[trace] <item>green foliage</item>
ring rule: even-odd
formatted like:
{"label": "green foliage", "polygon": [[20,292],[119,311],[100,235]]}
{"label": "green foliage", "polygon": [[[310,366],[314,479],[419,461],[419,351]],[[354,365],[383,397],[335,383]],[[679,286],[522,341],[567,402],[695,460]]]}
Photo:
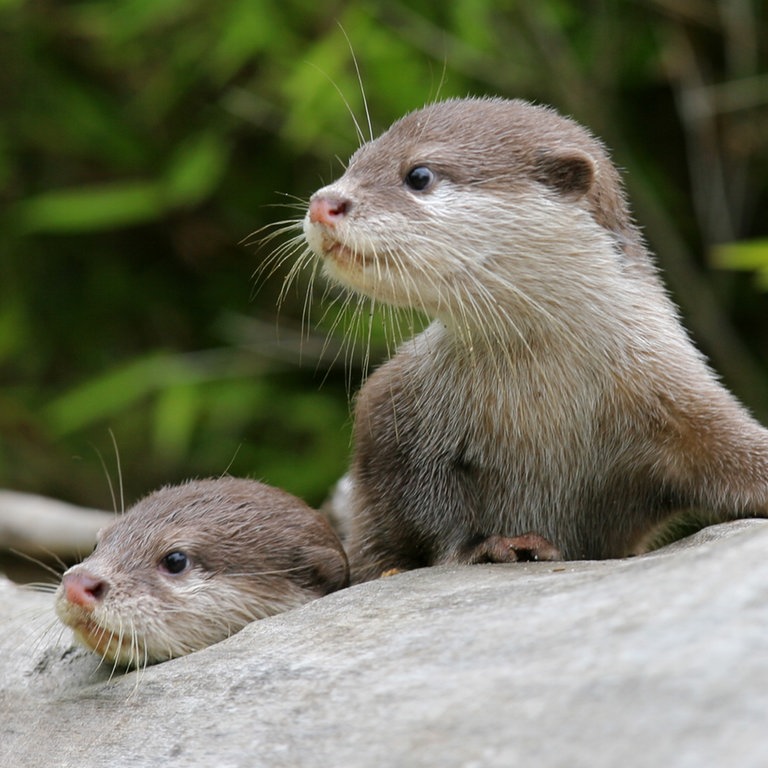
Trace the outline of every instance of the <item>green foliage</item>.
{"label": "green foliage", "polygon": [[[289,264],[256,284],[252,277],[274,246],[251,234],[282,220],[301,218],[308,194],[340,173],[341,164],[369,131],[359,69],[374,134],[403,112],[442,96],[495,93],[549,102],[591,125],[614,148],[634,194],[659,201],[658,209],[637,212],[662,259],[688,259],[698,275],[701,265],[689,255],[717,242],[765,237],[765,211],[766,179],[765,99],[753,98],[747,107],[717,111],[733,82],[744,92],[765,70],[765,19],[751,3],[738,4],[742,23],[726,25],[704,6],[657,3],[462,0],[443,4],[417,0],[318,3],[307,0],[79,0],[4,0],[0,9],[0,484],[95,504],[110,503],[98,452],[112,468],[110,430],[115,433],[129,500],[161,483],[224,471],[263,478],[319,503],[346,465],[350,436],[349,394],[361,380],[369,336],[373,366],[393,343],[376,320],[371,333],[358,327],[356,345],[344,346],[332,318],[315,302],[310,331],[301,329],[305,311],[304,282],[276,305]],[[743,301],[736,291],[719,291],[720,302],[702,305],[718,325],[729,311],[756,349],[765,348],[766,304]],[[675,108],[696,88],[712,85],[710,123]],[[737,384],[742,367],[730,364],[730,349],[702,333],[702,344]],[[723,249],[720,263],[733,268],[742,255]],[[683,247],[666,254],[669,232]],[[723,199],[727,216],[707,203]],[[743,29],[753,30],[749,39],[733,37]],[[702,150],[702,126],[712,129]]]}
{"label": "green foliage", "polygon": [[24,232],[90,232],[133,225],[161,219],[180,208],[192,207],[205,201],[214,191],[226,169],[228,153],[223,141],[214,133],[190,137],[171,159],[170,167],[158,180],[150,181],[103,183],[98,185],[38,194],[26,199],[13,209],[10,218]]}
{"label": "green foliage", "polygon": [[714,264],[723,269],[751,271],[755,273],[756,285],[762,290],[768,290],[768,237],[755,240],[723,244],[714,248],[712,252],[712,259]]}

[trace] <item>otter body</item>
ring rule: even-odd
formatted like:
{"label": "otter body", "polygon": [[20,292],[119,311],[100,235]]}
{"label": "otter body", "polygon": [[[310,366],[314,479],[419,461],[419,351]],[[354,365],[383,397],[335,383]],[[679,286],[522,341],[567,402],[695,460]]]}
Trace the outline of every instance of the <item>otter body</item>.
{"label": "otter body", "polygon": [[222,477],[165,487],[144,498],[100,533],[97,547],[89,557],[65,573],[56,596],[56,609],[61,621],[72,628],[77,639],[109,661],[127,667],[138,667],[194,652],[234,634],[251,621],[288,610],[348,585],[348,564],[340,543],[325,519],[293,495],[251,480]]}
{"label": "otter body", "polygon": [[347,547],[355,581],[373,578],[388,569],[477,560],[476,546],[491,537],[514,537],[535,530],[571,559],[626,556],[657,525],[682,509],[703,508],[718,520],[765,514],[768,509],[768,434],[722,386],[687,336],[628,211],[619,176],[601,143],[576,123],[545,107],[500,99],[469,99],[440,102],[405,116],[380,137],[358,149],[341,179],[313,194],[304,223],[306,239],[332,279],[379,302],[419,309],[435,319],[426,331],[404,344],[362,387],[356,405],[355,450],[340,514],[348,519]]}

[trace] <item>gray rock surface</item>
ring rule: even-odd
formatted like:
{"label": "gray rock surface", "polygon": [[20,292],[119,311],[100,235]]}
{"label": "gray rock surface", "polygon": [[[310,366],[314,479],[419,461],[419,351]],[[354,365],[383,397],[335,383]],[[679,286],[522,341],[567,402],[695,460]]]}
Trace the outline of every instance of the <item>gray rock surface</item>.
{"label": "gray rock surface", "polygon": [[54,624],[50,595],[31,594],[7,583],[1,583],[0,670],[0,763],[3,767],[114,766],[266,766],[342,768],[360,766],[504,767],[519,766],[658,767],[767,766],[768,758],[768,521],[745,521],[711,528],[681,543],[649,555],[618,561],[446,567],[410,572],[345,590],[283,615],[256,622],[231,639],[200,652],[135,673],[110,675],[91,654],[71,650],[68,635]]}

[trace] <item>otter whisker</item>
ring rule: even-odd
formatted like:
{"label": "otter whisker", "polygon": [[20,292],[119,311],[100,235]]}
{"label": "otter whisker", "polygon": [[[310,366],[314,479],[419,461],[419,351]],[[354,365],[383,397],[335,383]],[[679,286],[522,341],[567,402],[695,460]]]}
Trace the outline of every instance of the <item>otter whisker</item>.
{"label": "otter whisker", "polygon": [[363,380],[367,379],[369,371],[371,354],[371,344],[374,321],[374,317],[376,310],[376,303],[374,298],[369,304],[369,318],[367,322],[367,333],[364,345],[362,368],[362,378]]}
{"label": "otter whisker", "polygon": [[[350,396],[353,388],[352,374],[358,355],[358,344],[364,346],[363,328],[365,315],[367,311],[370,318],[373,313],[373,304],[367,299],[356,294],[351,294],[351,315],[348,320],[341,343],[345,351],[344,360],[344,368],[346,376],[346,385],[347,391]],[[359,361],[363,377],[367,376],[367,371],[364,347],[360,353]]]}
{"label": "otter whisker", "polygon": [[[120,514],[124,514],[125,508],[124,492],[122,470],[119,450],[114,432],[110,427],[109,429],[109,434],[112,442],[115,458],[118,480],[118,484],[120,505],[119,508]],[[113,504],[116,508],[114,494],[111,483],[107,477],[110,488],[110,492],[112,496]]]}
{"label": "otter whisker", "polygon": [[296,259],[289,272],[290,277],[284,277],[284,286],[280,296],[281,303],[284,298],[291,281],[302,270],[306,263],[306,254],[302,252],[305,248],[302,242],[301,237],[297,235],[284,243],[274,251],[270,258],[264,260],[260,266],[253,272],[254,291],[258,290],[260,284],[271,278],[287,261]]}
{"label": "otter whisker", "polygon": [[[54,644],[58,644],[61,638],[61,630],[64,628],[57,624],[55,620],[49,617],[47,611],[44,614],[41,609],[36,607],[24,613],[18,615],[19,624],[23,624],[24,626],[31,625],[30,637],[33,639],[32,652],[33,657],[37,655],[48,637],[56,629],[58,629],[58,637],[53,640]],[[45,623],[39,630],[35,625],[41,622]]]}
{"label": "otter whisker", "polygon": [[[14,548],[8,548],[10,553],[39,567],[51,575],[58,580],[67,567],[63,560],[51,550],[41,546],[37,547],[45,554],[54,559],[61,569],[59,570],[42,560],[30,554]],[[41,587],[45,585],[44,581],[43,583],[38,583]],[[34,585],[25,585],[29,587]]]}
{"label": "otter whisker", "polygon": [[292,266],[288,273],[284,278],[278,297],[278,306],[281,307],[287,296],[288,292],[296,280],[298,276],[304,269],[308,262],[306,256],[303,252]]}
{"label": "otter whisker", "polygon": [[[143,649],[143,658],[139,661],[140,649],[136,646],[136,658],[134,684],[130,694],[131,698],[137,695],[143,681],[148,665],[148,655],[146,645]],[[133,649],[130,654],[133,656]]]}
{"label": "otter whisker", "polygon": [[303,565],[298,565],[294,566],[289,566],[282,568],[251,570],[227,570],[223,572],[229,577],[258,578],[268,576],[283,575],[302,572],[307,570],[307,566]]}
{"label": "otter whisker", "polygon": [[[356,296],[357,302],[354,307],[349,327],[349,332],[345,335],[345,339],[343,343],[346,349],[345,361],[346,381],[347,392],[351,395],[353,384],[351,376],[358,341],[362,336],[363,319],[366,308],[370,308],[371,315],[373,311],[373,303],[360,296]],[[361,362],[363,378],[367,375],[367,368],[365,358],[365,351],[361,352],[362,357]]]}
{"label": "otter whisker", "polygon": [[[352,59],[357,77],[359,87],[365,113],[370,140],[374,139],[370,113],[358,61],[353,49],[351,41],[346,31],[341,23],[337,23],[343,34],[347,43]],[[361,136],[361,143],[366,140]]]}
{"label": "otter whisker", "polygon": [[[290,233],[300,230],[303,222],[303,215],[293,218],[291,218],[269,223],[256,230],[248,236],[249,240],[240,241],[242,245],[252,245],[257,243],[261,245],[267,245],[276,239]],[[266,230],[273,230],[265,235],[262,233]],[[302,210],[306,207],[307,203],[303,203]]]}
{"label": "otter whisker", "polygon": [[58,583],[38,582],[30,582],[25,584],[19,585],[22,590],[27,590],[40,593],[54,593],[58,587]]}
{"label": "otter whisker", "polygon": [[271,278],[284,263],[295,255],[299,254],[306,248],[301,235],[295,228],[287,229],[282,235],[284,237],[292,232],[293,234],[285,239],[281,244],[272,250],[269,256],[265,257],[255,269],[251,277],[256,283],[261,282]]}
{"label": "otter whisker", "polygon": [[[340,325],[345,322],[350,322],[346,315],[353,301],[358,300],[359,302],[359,297],[349,291],[337,296],[327,307],[322,317],[325,318],[330,310],[336,308],[336,314],[331,323],[327,331],[318,361],[318,365],[326,356],[335,337],[335,332]],[[344,340],[349,335],[346,330],[342,337],[342,343],[337,346],[336,351],[328,365],[324,379],[325,380],[341,356],[345,354]]]}
{"label": "otter whisker", "polygon": [[[514,330],[521,341],[530,353],[530,348],[521,329],[512,318],[508,311],[490,291],[486,284],[498,282],[496,276],[486,281],[474,275],[478,265],[464,255],[460,250],[451,248],[450,253],[457,263],[464,266],[464,274],[467,279],[454,281],[453,290],[455,298],[448,311],[459,312],[463,321],[457,327],[465,343],[471,346],[473,336],[477,331],[484,337],[487,348],[491,348],[494,338],[504,339],[508,338],[508,328]],[[511,290],[527,301],[524,293],[511,286]],[[469,308],[473,308],[471,323],[469,317]],[[501,321],[506,321],[506,327]],[[482,302],[483,309],[478,302]]]}
{"label": "otter whisker", "polygon": [[306,342],[309,338],[311,333],[311,320],[312,298],[314,294],[314,284],[317,274],[318,266],[318,262],[313,259],[311,269],[307,283],[307,289],[302,307],[301,326],[302,339]]}
{"label": "otter whisker", "polygon": [[[100,643],[107,635],[109,639],[102,654],[102,661],[107,662],[111,660],[113,664],[108,676],[109,682],[113,679],[121,665],[119,651],[121,649],[123,641],[123,628],[122,619],[118,618],[119,625],[117,633],[111,632],[105,628],[101,628],[99,639]],[[114,659],[109,653],[114,648]]]}
{"label": "otter whisker", "polygon": [[[300,228],[309,200],[297,196],[289,195],[295,198],[296,202],[271,204],[267,207],[278,207],[298,212],[299,216],[276,221],[271,221],[259,227],[246,235],[237,244],[249,247],[258,244],[266,244],[298,225]],[[288,196],[287,193],[276,193]],[[269,234],[263,234],[270,230]]]}
{"label": "otter whisker", "polygon": [[348,100],[339,86],[323,69],[311,62],[308,62],[309,65],[325,77],[337,92],[340,97],[342,102],[346,108],[353,122],[356,133],[360,144],[365,143],[365,136]]}

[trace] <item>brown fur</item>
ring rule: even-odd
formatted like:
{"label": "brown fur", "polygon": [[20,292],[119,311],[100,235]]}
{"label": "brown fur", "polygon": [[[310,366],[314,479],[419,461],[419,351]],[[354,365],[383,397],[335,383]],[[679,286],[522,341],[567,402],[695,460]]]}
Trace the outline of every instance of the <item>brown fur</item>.
{"label": "brown fur", "polygon": [[[291,494],[251,480],[224,477],[165,487],[145,497],[101,533],[94,553],[65,574],[57,595],[57,611],[63,622],[73,628],[78,639],[107,658],[125,666],[139,666],[186,654],[226,638],[251,621],[284,611],[348,585],[348,563],[339,541],[324,518]],[[67,581],[84,576],[99,583],[99,598],[87,609],[68,598]],[[182,551],[190,562],[182,573],[170,573],[161,566],[167,553]]]}
{"label": "brown fur", "polygon": [[[494,535],[515,536],[534,530],[556,545],[568,559],[626,556],[653,527],[682,508],[701,507],[721,520],[748,515],[765,515],[768,504],[768,435],[720,384],[688,338],[629,213],[618,174],[601,143],[580,126],[547,108],[501,99],[468,99],[439,103],[410,114],[354,154],[342,178],[314,194],[304,227],[309,246],[324,259],[328,276],[376,301],[421,309],[436,319],[425,332],[408,342],[367,380],[357,400],[354,457],[337,514],[346,515],[354,580],[373,578],[383,571],[460,561],[469,543]],[[426,165],[436,177],[426,190],[413,190],[405,181],[410,169]],[[330,201],[339,215],[323,218],[321,206]]]}

